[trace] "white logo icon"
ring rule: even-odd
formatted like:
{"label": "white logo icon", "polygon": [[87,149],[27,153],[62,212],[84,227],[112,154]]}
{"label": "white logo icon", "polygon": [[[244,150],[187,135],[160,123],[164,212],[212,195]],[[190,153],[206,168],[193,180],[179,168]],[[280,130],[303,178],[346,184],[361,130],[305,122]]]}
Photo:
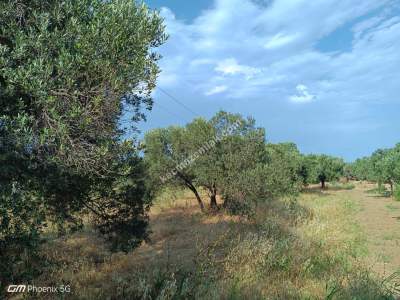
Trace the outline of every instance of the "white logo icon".
{"label": "white logo icon", "polygon": [[12,293],[18,293],[25,292],[26,288],[26,285],[9,285],[7,291],[7,292]]}

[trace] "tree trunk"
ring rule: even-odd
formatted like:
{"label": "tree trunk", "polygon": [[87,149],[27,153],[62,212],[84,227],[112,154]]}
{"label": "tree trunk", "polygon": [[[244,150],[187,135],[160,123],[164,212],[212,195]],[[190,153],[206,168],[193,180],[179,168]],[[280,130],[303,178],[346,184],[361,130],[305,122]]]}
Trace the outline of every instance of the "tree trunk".
{"label": "tree trunk", "polygon": [[391,194],[392,197],[394,194],[394,190],[393,183],[391,180],[389,184],[390,184]]}
{"label": "tree trunk", "polygon": [[194,193],[199,205],[202,212],[204,212],[204,205],[200,197],[200,196],[195,188],[193,186],[192,192]]}
{"label": "tree trunk", "polygon": [[326,185],[325,184],[325,180],[321,180],[321,189],[325,189]]}
{"label": "tree trunk", "polygon": [[177,172],[178,176],[182,179],[184,183],[194,194],[201,210],[203,213],[204,211],[204,205],[200,196],[195,187],[190,180],[186,179],[188,178],[183,175],[184,174]]}
{"label": "tree trunk", "polygon": [[214,194],[212,194],[210,198],[210,206],[212,209],[216,209],[217,208],[216,195]]}
{"label": "tree trunk", "polygon": [[216,198],[217,190],[215,185],[215,181],[211,189],[210,190],[211,193],[210,198],[210,205],[211,209],[217,209],[217,203]]}

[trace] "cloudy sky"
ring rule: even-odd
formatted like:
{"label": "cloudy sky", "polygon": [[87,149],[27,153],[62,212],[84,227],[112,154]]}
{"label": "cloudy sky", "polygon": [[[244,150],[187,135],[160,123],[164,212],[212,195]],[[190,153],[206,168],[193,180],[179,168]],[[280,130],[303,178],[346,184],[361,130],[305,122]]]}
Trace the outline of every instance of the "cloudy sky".
{"label": "cloudy sky", "polygon": [[386,0],[213,0],[182,1],[178,0],[148,0],[148,5],[159,10],[165,21],[170,39],[158,51],[164,56],[160,63],[162,69],[154,95],[155,105],[146,122],[139,125],[142,132],[155,127],[186,123],[196,116],[210,117],[220,109],[252,116],[256,119],[258,125],[266,128],[267,140],[273,142],[294,141],[301,151],[308,153],[326,153],[343,157],[348,161],[369,154],[377,148],[392,146],[400,140],[400,1]]}

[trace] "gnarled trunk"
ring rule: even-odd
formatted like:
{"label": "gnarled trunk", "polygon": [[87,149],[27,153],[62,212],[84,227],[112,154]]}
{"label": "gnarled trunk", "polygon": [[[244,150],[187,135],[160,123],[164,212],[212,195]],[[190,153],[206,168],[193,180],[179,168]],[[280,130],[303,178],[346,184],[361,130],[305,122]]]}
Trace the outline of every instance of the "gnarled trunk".
{"label": "gnarled trunk", "polygon": [[192,187],[189,187],[194,194],[196,198],[198,203],[201,210],[202,211],[204,211],[204,205],[201,198],[196,189],[193,185]]}
{"label": "gnarled trunk", "polygon": [[192,183],[192,181],[188,179],[185,175],[179,172],[176,174],[182,179],[184,183],[194,194],[201,210],[203,213],[204,211],[204,205],[200,196],[195,187]]}
{"label": "gnarled trunk", "polygon": [[215,209],[214,210],[218,208],[216,199],[217,191],[215,183],[215,181],[212,186],[209,190],[210,190],[210,205],[211,209]]}

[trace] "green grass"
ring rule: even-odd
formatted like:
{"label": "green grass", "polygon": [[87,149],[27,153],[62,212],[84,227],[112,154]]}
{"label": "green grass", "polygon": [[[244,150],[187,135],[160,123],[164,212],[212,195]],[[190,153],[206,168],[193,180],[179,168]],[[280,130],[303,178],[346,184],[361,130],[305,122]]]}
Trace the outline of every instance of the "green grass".
{"label": "green grass", "polygon": [[395,240],[399,239],[399,235],[395,233],[387,233],[383,235],[383,239],[386,240]]}
{"label": "green grass", "polygon": [[383,254],[379,254],[381,255],[378,255],[379,260],[382,262],[386,263],[390,263],[392,261],[392,257],[389,255]]}
{"label": "green grass", "polygon": [[328,188],[330,188],[336,190],[351,190],[355,188],[355,185],[351,183],[343,183],[337,182],[333,182],[328,184]]}
{"label": "green grass", "polygon": [[400,209],[400,207],[390,204],[389,204],[385,206],[388,210],[392,211],[396,211]]}
{"label": "green grass", "polygon": [[383,185],[377,187],[366,191],[366,193],[378,195],[385,197],[389,197],[391,196],[391,192]]}

